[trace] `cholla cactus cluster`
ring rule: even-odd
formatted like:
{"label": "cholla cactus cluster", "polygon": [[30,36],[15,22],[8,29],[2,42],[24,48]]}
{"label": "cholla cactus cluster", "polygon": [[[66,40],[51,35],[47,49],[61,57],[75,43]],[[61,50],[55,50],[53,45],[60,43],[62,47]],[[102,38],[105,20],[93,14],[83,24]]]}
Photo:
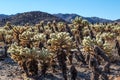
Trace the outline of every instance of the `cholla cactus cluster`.
{"label": "cholla cactus cluster", "polygon": [[12,59],[16,61],[17,63],[19,60],[23,60],[18,57],[22,57],[21,58],[23,57],[25,60],[25,58],[30,56],[27,56],[31,54],[31,50],[29,48],[25,47],[25,48],[21,46],[18,46],[17,43],[15,43],[11,45],[8,50],[8,53],[10,53]]}
{"label": "cholla cactus cluster", "polygon": [[[71,56],[75,55],[70,53],[73,49],[77,49],[77,52],[80,53],[80,51],[83,51],[83,53],[81,53],[81,56],[84,57],[84,53],[88,53],[93,54],[95,53],[94,49],[96,45],[97,46],[101,48],[109,58],[112,57],[114,48],[116,46],[112,45],[111,44],[111,43],[115,44],[114,41],[114,39],[120,41],[120,25],[108,24],[90,24],[88,21],[84,20],[80,17],[76,17],[75,20],[72,21],[72,24],[68,24],[61,22],[58,23],[54,21],[52,22],[48,22],[46,25],[43,21],[39,23],[34,26],[24,25],[26,26],[14,26],[9,23],[6,24],[6,26],[0,29],[0,41],[2,41],[6,44],[9,44],[8,53],[10,53],[10,57],[15,61],[22,66],[24,64],[28,65],[28,63],[32,62],[32,64],[36,63],[35,65],[40,61],[40,63],[42,66],[42,72],[44,75],[46,71],[48,67],[48,66],[58,63],[61,67],[63,71],[62,71],[64,75],[64,79],[67,79],[66,74],[67,74],[66,69],[67,71],[66,64],[67,66],[66,61],[68,56],[71,60]],[[29,73],[31,74],[38,74],[33,72]],[[38,69],[36,65],[36,70],[34,71],[38,71]],[[74,54],[76,55],[79,57],[78,54]],[[28,69],[31,67],[27,66]],[[25,65],[23,68],[26,67]],[[56,62],[55,63],[51,63],[54,62]],[[29,72],[28,70],[27,74]],[[54,60],[57,59],[56,61]]]}
{"label": "cholla cactus cluster", "polygon": [[97,45],[97,43],[95,39],[91,39],[88,35],[88,37],[84,37],[83,42],[82,40],[83,46],[83,51],[88,53],[93,54],[95,52],[93,51],[94,45]]}
{"label": "cholla cactus cluster", "polygon": [[94,46],[96,45],[100,47],[102,48],[100,49],[103,49],[106,54],[111,57],[113,48],[113,46],[111,46],[111,44],[107,42],[103,43],[103,42],[101,38],[97,39],[99,38],[95,39],[91,39],[88,35],[88,37],[84,37],[82,44],[83,42],[83,51],[93,54],[94,52]]}
{"label": "cholla cactus cluster", "polygon": [[111,32],[108,33],[104,33],[101,35],[103,39],[107,40],[111,40],[115,38],[116,37],[115,33],[109,33]]}
{"label": "cholla cactus cluster", "polygon": [[39,48],[32,47],[34,48],[29,48],[21,46],[18,46],[17,43],[12,44],[9,48],[8,51],[10,54],[12,59],[16,61],[18,61],[17,57],[19,57],[19,56],[27,60],[28,58],[32,58],[42,60],[47,60],[48,57],[49,59],[52,55],[52,53],[51,53],[46,49],[42,48],[42,50],[37,49]]}
{"label": "cholla cactus cluster", "polygon": [[112,48],[114,47],[110,45],[112,44],[105,42],[103,45],[103,49],[109,57],[112,57],[112,52],[114,48]]}
{"label": "cholla cactus cluster", "polygon": [[46,35],[42,33],[39,33],[33,36],[33,40],[38,41],[45,42],[46,40]]}
{"label": "cholla cactus cluster", "polygon": [[50,39],[46,42],[49,44],[51,44],[50,49],[50,50],[54,52],[59,50],[60,49],[71,49],[73,45],[74,45],[72,41],[72,37],[70,37],[69,33],[65,32],[62,32],[58,33],[54,33],[50,34]]}
{"label": "cholla cactus cluster", "polygon": [[51,53],[50,52],[48,49],[42,48],[42,50],[36,50],[35,48],[36,52],[36,58],[38,58],[40,60],[44,61],[49,62],[50,59],[51,61],[51,59],[54,55],[55,54]]}
{"label": "cholla cactus cluster", "polygon": [[12,42],[13,38],[13,30],[8,30],[4,28],[1,28],[0,31],[0,41],[3,41],[8,43],[8,44]]}

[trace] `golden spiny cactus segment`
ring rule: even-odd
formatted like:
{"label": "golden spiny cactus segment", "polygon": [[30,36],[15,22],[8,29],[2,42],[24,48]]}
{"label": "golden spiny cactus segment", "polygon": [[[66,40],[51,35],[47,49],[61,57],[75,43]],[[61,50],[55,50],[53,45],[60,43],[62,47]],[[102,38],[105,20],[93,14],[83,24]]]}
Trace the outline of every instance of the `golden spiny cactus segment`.
{"label": "golden spiny cactus segment", "polygon": [[39,33],[35,35],[34,34],[33,38],[35,41],[39,41],[44,42],[46,41],[46,35],[42,33]]}
{"label": "golden spiny cactus segment", "polygon": [[22,56],[20,57],[24,56],[24,58],[29,58],[29,57],[34,58],[41,59],[39,60],[49,58],[52,56],[52,52],[51,54],[47,49],[42,48],[42,50],[39,49],[34,47],[33,48],[29,48],[16,45],[18,44],[16,43],[13,44],[9,47],[8,51],[11,55],[12,58],[16,60],[16,57]]}
{"label": "golden spiny cactus segment", "polygon": [[95,45],[99,46],[100,48],[104,50],[105,53],[110,57],[111,57],[113,48],[108,42],[105,42],[103,45],[103,42],[101,38],[93,39],[92,39],[88,36],[89,37],[84,37],[82,44],[83,42],[83,51],[88,53],[93,54],[94,53],[94,49],[93,51]]}
{"label": "golden spiny cactus segment", "polygon": [[72,37],[69,36],[69,33],[65,32],[61,32],[59,33],[54,33],[50,34],[50,38],[47,42],[47,43],[52,45],[51,46],[50,49],[51,47],[50,51],[55,51],[61,49],[71,49],[73,45]]}
{"label": "golden spiny cactus segment", "polygon": [[88,52],[88,53],[93,54],[94,51],[93,50],[94,45],[96,45],[96,43],[95,39],[91,39],[88,35],[88,37],[84,37],[83,42],[82,40],[83,46],[83,51]]}
{"label": "golden spiny cactus segment", "polygon": [[108,56],[111,57],[112,55],[113,48],[110,43],[105,42],[103,45],[103,49]]}

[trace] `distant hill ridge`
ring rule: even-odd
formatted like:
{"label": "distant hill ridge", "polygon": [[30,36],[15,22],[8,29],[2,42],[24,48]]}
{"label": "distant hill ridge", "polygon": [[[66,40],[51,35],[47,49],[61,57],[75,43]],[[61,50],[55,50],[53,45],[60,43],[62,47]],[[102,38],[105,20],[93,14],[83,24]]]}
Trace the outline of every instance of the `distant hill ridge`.
{"label": "distant hill ridge", "polygon": [[10,15],[0,14],[0,20],[5,19],[3,18],[8,18],[9,16]]}
{"label": "distant hill ridge", "polygon": [[28,12],[20,13],[13,15],[6,16],[6,17],[1,19],[0,22],[0,26],[1,26],[5,25],[7,21],[10,21],[12,24],[17,25],[25,25],[27,23],[31,24],[29,25],[33,25],[37,23],[38,23],[43,20],[46,22],[49,21],[53,21],[53,20],[65,22],[66,21],[60,18],[47,13],[38,11],[31,11],[33,12]]}
{"label": "distant hill ridge", "polygon": [[37,23],[38,23],[43,20],[47,22],[48,21],[53,21],[53,20],[65,22],[71,22],[71,20],[78,16],[83,18],[84,19],[85,19],[92,23],[101,23],[105,22],[103,23],[108,22],[106,23],[113,22],[120,22],[120,19],[116,20],[102,19],[104,18],[94,17],[84,17],[77,14],[61,14],[63,13],[55,14],[50,14],[45,12],[37,11],[31,11],[31,12],[17,13],[19,14],[10,15],[0,14],[0,26],[4,26],[8,20],[9,21],[13,24],[16,25],[23,25],[27,23],[31,24],[29,25],[33,25]]}
{"label": "distant hill ridge", "polygon": [[92,23],[97,23],[110,22],[114,22],[112,20],[100,18],[98,17],[84,17],[77,14],[64,14],[61,13],[57,14],[53,14],[53,15],[61,18],[65,20],[66,21],[71,22],[71,20],[78,16],[83,18],[84,19],[85,19]]}

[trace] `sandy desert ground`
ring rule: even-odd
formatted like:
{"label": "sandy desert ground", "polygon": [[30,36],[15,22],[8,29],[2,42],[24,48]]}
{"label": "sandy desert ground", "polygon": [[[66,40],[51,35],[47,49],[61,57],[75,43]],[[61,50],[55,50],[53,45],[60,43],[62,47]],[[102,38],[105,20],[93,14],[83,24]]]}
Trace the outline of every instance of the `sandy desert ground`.
{"label": "sandy desert ground", "polygon": [[[9,58],[5,58],[5,59],[0,61],[0,80],[63,80],[62,75],[62,74],[59,70],[55,73],[52,73],[50,69],[48,71],[45,77],[40,77],[39,75],[34,77],[35,78],[29,78],[29,79],[24,77],[24,73],[23,72],[17,64],[12,60],[8,57]],[[91,72],[92,71],[85,66],[80,66],[76,65],[76,69],[78,70],[77,80],[89,80]],[[107,75],[111,76],[110,77],[110,78],[114,77],[118,75],[120,75],[120,62],[116,63],[118,64],[113,64],[110,66],[111,70],[110,69],[111,73]],[[68,78],[70,77],[69,72],[68,70]],[[70,67],[69,65],[68,68]]]}

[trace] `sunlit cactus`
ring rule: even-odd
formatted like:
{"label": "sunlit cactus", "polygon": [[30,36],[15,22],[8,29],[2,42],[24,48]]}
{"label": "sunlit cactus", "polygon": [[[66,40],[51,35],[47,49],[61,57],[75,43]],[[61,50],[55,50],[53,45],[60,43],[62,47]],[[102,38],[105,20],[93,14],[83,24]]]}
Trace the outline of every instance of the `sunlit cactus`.
{"label": "sunlit cactus", "polygon": [[20,45],[24,46],[28,46],[29,44],[29,48],[32,40],[33,40],[34,33],[35,35],[36,33],[28,31],[24,32],[23,33],[19,35]]}
{"label": "sunlit cactus", "polygon": [[7,24],[4,26],[4,29],[9,30],[13,28],[13,27],[9,21],[5,23]]}
{"label": "sunlit cactus", "polygon": [[[47,70],[52,67],[53,71],[53,72],[59,68],[62,72],[64,80],[65,80],[69,79],[67,75],[67,72],[69,72],[69,66],[71,65],[75,65],[70,68],[71,78],[71,79],[75,80],[77,76],[77,71],[74,67],[79,64],[76,60],[82,62],[80,66],[84,63],[84,66],[88,66],[95,74],[94,75],[98,74],[103,76],[104,72],[109,69],[110,64],[110,60],[112,61],[114,53],[120,52],[119,46],[120,40],[120,25],[116,24],[101,24],[103,23],[95,24],[91,24],[86,20],[85,20],[80,17],[76,17],[72,22],[71,24],[68,24],[64,22],[55,22],[57,21],[50,22],[42,21],[37,24],[33,25],[32,26],[27,24],[24,26],[16,26],[10,25],[12,24],[8,22],[4,27],[0,28],[0,42],[4,42],[6,46],[9,46],[8,50],[9,56],[23,69],[27,76],[34,76],[38,75],[38,70],[42,71],[40,72],[41,76],[45,77],[46,73]],[[103,65],[102,61],[106,63],[102,69],[102,71],[98,68]],[[71,64],[68,64],[67,60],[69,60]],[[114,40],[115,38],[116,42]],[[99,77],[95,78],[98,79],[98,78]],[[40,64],[39,66],[37,65]],[[91,67],[89,66],[92,65]]]}
{"label": "sunlit cactus", "polygon": [[48,21],[47,26],[51,28],[51,22],[49,22]]}
{"label": "sunlit cactus", "polygon": [[83,36],[89,36],[90,30],[85,28],[83,30]]}
{"label": "sunlit cactus", "polygon": [[105,42],[103,45],[103,49],[107,55],[111,58],[112,56],[113,46],[110,45],[112,44]]}
{"label": "sunlit cactus", "polygon": [[9,43],[7,44],[12,43],[13,39],[13,36],[11,35],[6,35],[5,38],[6,43]]}
{"label": "sunlit cactus", "polygon": [[68,49],[68,50],[72,48],[73,44],[72,45],[73,41],[72,43],[72,37],[69,36],[69,33],[65,32],[62,32],[58,33],[54,33],[50,35],[51,40],[50,38],[47,43],[50,44],[51,44],[51,50],[54,51],[55,49],[55,51],[59,49]]}
{"label": "sunlit cactus", "polygon": [[80,34],[79,30],[75,29],[71,29],[71,31],[75,40],[77,43],[77,44],[81,44],[82,41],[79,34]]}
{"label": "sunlit cactus", "polygon": [[102,47],[104,43],[102,39],[100,38],[96,38],[96,42],[99,47]]}
{"label": "sunlit cactus", "polygon": [[[21,46],[18,46],[18,45],[14,43],[15,44],[13,44],[9,47],[8,52],[10,53],[11,57],[14,61],[18,63],[18,65],[22,66],[21,67],[25,72],[27,76],[30,76],[37,75],[38,71],[38,66],[37,65],[38,63],[36,59],[34,58],[36,58],[35,55],[36,57],[35,53],[32,52],[32,49],[25,47],[25,48]],[[34,70],[33,68],[32,70],[33,67],[29,67],[31,66],[34,66]]]}
{"label": "sunlit cactus", "polygon": [[42,33],[38,34],[37,34],[33,36],[33,38],[35,41],[39,41],[44,42],[46,41],[46,35]]}
{"label": "sunlit cactus", "polygon": [[96,33],[99,32],[103,32],[104,31],[104,27],[106,27],[102,25],[98,25],[96,24],[92,26],[92,30],[96,32]]}
{"label": "sunlit cactus", "polygon": [[83,27],[84,26],[89,26],[89,22],[86,20],[82,20]]}
{"label": "sunlit cactus", "polygon": [[58,25],[59,32],[64,32],[66,29],[65,24],[63,22],[59,22]]}
{"label": "sunlit cactus", "polygon": [[116,37],[115,33],[109,33],[111,32],[107,33],[104,33],[101,35],[103,39],[108,40],[112,40]]}
{"label": "sunlit cactus", "polygon": [[83,50],[84,51],[87,53],[94,54],[93,48],[95,44],[96,46],[96,40],[95,39],[91,39],[88,35],[88,37],[84,37],[83,42],[82,40]]}
{"label": "sunlit cactus", "polygon": [[75,25],[80,25],[82,22],[82,17],[77,17],[71,22]]}
{"label": "sunlit cactus", "polygon": [[39,47],[41,50],[43,46],[44,47],[45,42],[46,44],[47,38],[46,40],[46,35],[42,33],[37,33],[39,34],[35,34],[33,37],[33,46],[35,47]]}
{"label": "sunlit cactus", "polygon": [[5,43],[4,39],[5,41],[4,36],[5,38],[5,30],[4,29],[0,29],[0,41],[4,41]]}
{"label": "sunlit cactus", "polygon": [[41,26],[44,32],[44,21],[40,21],[40,22],[39,25],[40,23],[39,29]]}
{"label": "sunlit cactus", "polygon": [[41,67],[41,75],[43,75],[44,76],[48,68],[50,67],[52,59],[54,56],[54,54],[49,52],[48,49],[42,48],[42,50],[36,50],[36,58],[40,61]]}
{"label": "sunlit cactus", "polygon": [[108,24],[105,28],[105,31],[109,31],[107,32],[112,31],[112,27],[109,25]]}
{"label": "sunlit cactus", "polygon": [[62,32],[58,33],[54,33],[50,35],[50,38],[47,43],[51,45],[48,47],[48,50],[51,50],[49,51],[57,54],[54,54],[58,57],[57,58],[60,68],[61,67],[64,79],[67,80],[67,72],[66,71],[67,67],[65,61],[66,63],[66,58],[68,54],[68,53],[73,47],[72,37],[70,37],[69,33],[65,32]]}

